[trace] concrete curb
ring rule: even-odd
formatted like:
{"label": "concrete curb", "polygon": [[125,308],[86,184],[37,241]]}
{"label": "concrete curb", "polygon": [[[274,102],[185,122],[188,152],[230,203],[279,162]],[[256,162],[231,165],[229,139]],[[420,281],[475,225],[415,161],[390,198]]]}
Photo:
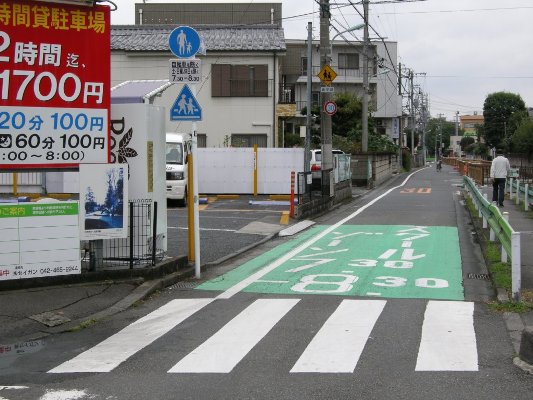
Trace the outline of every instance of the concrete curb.
{"label": "concrete curb", "polygon": [[162,278],[144,282],[136,288],[127,296],[113,305],[105,309],[90,315],[43,331],[43,336],[47,336],[51,334],[61,333],[70,331],[85,323],[94,323],[126,310],[136,303],[143,300],[158,290],[162,289],[186,278],[194,275],[194,268],[189,267],[179,271],[168,275]]}

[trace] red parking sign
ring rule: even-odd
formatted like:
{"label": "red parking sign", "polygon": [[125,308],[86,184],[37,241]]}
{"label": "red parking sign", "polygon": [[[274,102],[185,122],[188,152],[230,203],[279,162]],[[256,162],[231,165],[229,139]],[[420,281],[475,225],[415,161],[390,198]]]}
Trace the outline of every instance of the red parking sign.
{"label": "red parking sign", "polygon": [[82,163],[105,163],[109,161],[110,58],[110,9],[106,6],[89,7],[19,0],[0,3],[0,168],[45,168],[72,167]]}

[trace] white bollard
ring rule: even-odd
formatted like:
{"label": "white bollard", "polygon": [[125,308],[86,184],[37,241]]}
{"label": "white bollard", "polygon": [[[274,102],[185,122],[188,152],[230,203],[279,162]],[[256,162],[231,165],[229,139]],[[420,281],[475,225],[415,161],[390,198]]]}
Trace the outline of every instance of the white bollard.
{"label": "white bollard", "polygon": [[490,229],[489,236],[489,240],[492,242],[494,242],[496,238],[496,236],[494,231],[491,227]]}
{"label": "white bollard", "polygon": [[520,301],[521,281],[521,259],[520,236],[520,232],[513,232],[511,239],[511,248],[512,252],[511,256],[512,260],[512,297],[513,301]]}
{"label": "white bollard", "polygon": [[520,199],[520,182],[517,178],[516,182],[517,186],[516,195],[516,205],[519,205]]}
{"label": "white bollard", "polygon": [[[503,245],[501,247],[501,262],[507,262],[508,260],[508,255]],[[508,223],[509,219],[509,214],[508,212],[504,212],[503,215],[503,217]]]}
{"label": "white bollard", "polygon": [[509,190],[509,194],[511,201],[513,198],[513,178],[510,178]]}

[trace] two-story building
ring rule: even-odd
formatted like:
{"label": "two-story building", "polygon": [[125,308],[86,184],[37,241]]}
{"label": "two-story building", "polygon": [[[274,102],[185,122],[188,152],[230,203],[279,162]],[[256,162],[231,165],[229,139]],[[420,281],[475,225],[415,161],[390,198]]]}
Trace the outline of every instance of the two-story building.
{"label": "two-story building", "polygon": [[[397,48],[397,42],[371,42],[368,49],[369,59],[369,109],[376,121],[378,133],[394,137],[394,119],[401,116],[401,98],[398,94],[398,80],[396,72]],[[305,125],[305,116],[300,113],[307,104],[307,62],[308,56],[307,41],[286,39],[287,54],[282,61],[280,80],[283,84],[280,102],[287,104],[294,103],[293,114],[289,115],[290,108],[284,107],[285,128],[296,134],[299,126]],[[334,93],[350,93],[362,99],[363,91],[363,46],[361,42],[335,40],[331,44],[332,49],[330,66],[337,75],[332,84]],[[321,56],[320,45],[319,41],[314,41],[312,47],[312,107],[320,105],[320,92],[323,85],[318,77],[321,67]]]}
{"label": "two-story building", "polygon": [[[244,146],[277,147],[276,105],[278,101],[277,90],[281,60],[285,53],[285,42],[282,28],[275,24],[263,25],[210,25],[193,25],[203,40],[207,50],[205,56],[200,55],[202,81],[195,85],[196,98],[202,109],[202,120],[196,123],[200,146],[212,147],[227,146],[233,144]],[[142,80],[169,80],[169,59],[177,59],[170,51],[168,42],[170,34],[177,25],[136,25],[132,26],[113,26],[111,31],[112,87],[125,81]],[[170,110],[183,85],[175,83],[154,101]],[[174,122],[170,120],[170,112],[167,112],[166,132],[191,132],[191,122]]]}

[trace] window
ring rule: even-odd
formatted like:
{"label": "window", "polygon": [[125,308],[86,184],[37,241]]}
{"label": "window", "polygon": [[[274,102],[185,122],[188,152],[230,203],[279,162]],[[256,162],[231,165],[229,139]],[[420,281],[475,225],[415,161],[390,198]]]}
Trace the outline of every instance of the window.
{"label": "window", "polygon": [[197,147],[200,148],[206,148],[207,146],[207,136],[208,135],[199,133],[198,135],[197,133]]}
{"label": "window", "polygon": [[307,74],[307,62],[308,58],[306,57],[302,57],[301,60],[301,71],[302,71],[301,75],[306,76]]}
{"label": "window", "polygon": [[255,134],[231,134],[231,147],[253,147],[256,143],[259,148],[267,148],[267,135]]}
{"label": "window", "polygon": [[212,64],[212,97],[268,97],[268,65],[240,65],[218,64]]}
{"label": "window", "polygon": [[338,57],[338,63],[339,69],[359,69],[359,55],[354,53],[340,53]]}

